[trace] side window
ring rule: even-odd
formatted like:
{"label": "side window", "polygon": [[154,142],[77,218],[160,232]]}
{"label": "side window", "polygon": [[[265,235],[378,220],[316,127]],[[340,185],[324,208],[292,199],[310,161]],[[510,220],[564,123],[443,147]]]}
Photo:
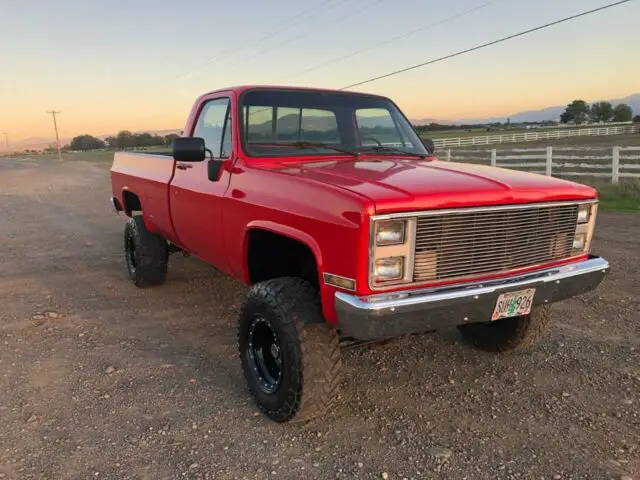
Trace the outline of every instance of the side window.
{"label": "side window", "polygon": [[231,152],[231,122],[229,101],[226,97],[207,102],[201,112],[192,136],[204,138],[206,147],[211,150],[215,158],[225,158],[229,156]]}

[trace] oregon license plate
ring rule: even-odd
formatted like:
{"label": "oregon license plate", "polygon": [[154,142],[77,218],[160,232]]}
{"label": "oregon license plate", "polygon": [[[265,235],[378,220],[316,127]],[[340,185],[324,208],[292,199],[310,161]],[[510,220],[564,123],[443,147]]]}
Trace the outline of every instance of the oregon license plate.
{"label": "oregon license plate", "polygon": [[521,316],[530,313],[532,305],[535,289],[527,289],[519,291],[504,293],[499,296],[494,310],[491,319],[493,321],[504,318]]}

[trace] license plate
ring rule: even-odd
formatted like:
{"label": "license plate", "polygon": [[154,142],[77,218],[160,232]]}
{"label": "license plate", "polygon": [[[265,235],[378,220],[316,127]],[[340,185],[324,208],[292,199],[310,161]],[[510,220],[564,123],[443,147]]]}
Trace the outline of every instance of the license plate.
{"label": "license plate", "polygon": [[530,313],[532,305],[535,289],[527,289],[519,291],[504,293],[499,296],[494,310],[491,319],[493,321],[505,318],[521,316]]}

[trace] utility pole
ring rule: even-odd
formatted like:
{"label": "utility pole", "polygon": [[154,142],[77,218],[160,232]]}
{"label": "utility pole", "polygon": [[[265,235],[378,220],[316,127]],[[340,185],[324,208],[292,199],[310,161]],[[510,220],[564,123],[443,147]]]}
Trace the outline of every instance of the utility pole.
{"label": "utility pole", "polygon": [[5,138],[5,146],[8,153],[10,147],[9,145],[8,132],[2,132],[2,136],[3,134]]}
{"label": "utility pole", "polygon": [[51,110],[53,111],[47,111],[48,114],[52,114],[53,118],[53,120],[56,136],[56,142],[59,160],[62,161],[62,158],[60,145],[59,136],[56,117],[57,114],[62,113],[59,111]]}

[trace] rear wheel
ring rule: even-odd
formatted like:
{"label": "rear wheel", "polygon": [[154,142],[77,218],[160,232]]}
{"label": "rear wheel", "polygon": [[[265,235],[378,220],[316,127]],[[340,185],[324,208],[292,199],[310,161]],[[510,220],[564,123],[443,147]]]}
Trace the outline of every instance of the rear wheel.
{"label": "rear wheel", "polygon": [[148,231],[145,226],[142,216],[136,216],[129,219],[124,229],[124,241],[125,259],[129,277],[137,287],[144,287],[162,284],[166,276],[168,260],[168,244],[163,238]]}
{"label": "rear wheel", "polygon": [[240,316],[238,330],[239,353],[244,374],[251,392],[254,396],[261,411],[275,421],[284,422],[291,420],[304,421],[322,414],[330,408],[337,396],[341,365],[338,335],[334,329],[324,323],[317,291],[307,282],[299,278],[277,278],[256,284],[250,291]]}
{"label": "rear wheel", "polygon": [[463,338],[482,350],[494,352],[503,352],[523,349],[531,346],[538,342],[546,330],[551,320],[551,309],[549,305],[544,305],[533,309],[528,315],[511,318],[507,318],[492,322],[467,324],[458,326]]}

